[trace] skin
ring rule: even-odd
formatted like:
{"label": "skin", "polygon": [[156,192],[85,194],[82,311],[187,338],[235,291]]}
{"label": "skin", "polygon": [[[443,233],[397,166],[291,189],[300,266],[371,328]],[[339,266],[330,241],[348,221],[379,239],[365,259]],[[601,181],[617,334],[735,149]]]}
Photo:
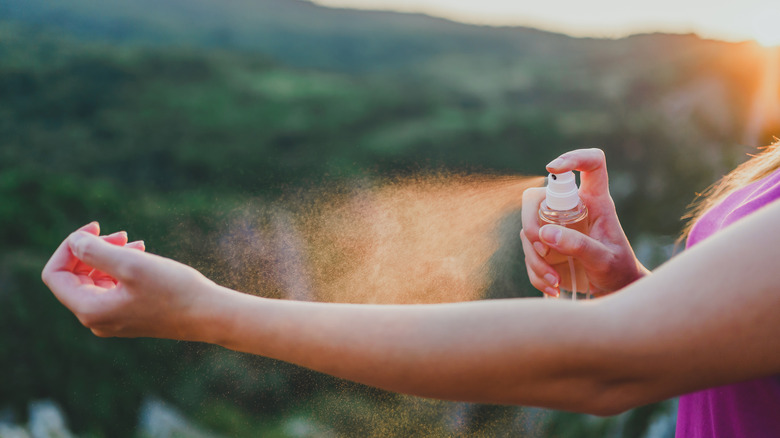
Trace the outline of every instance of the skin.
{"label": "skin", "polygon": [[[775,269],[780,252],[780,233],[771,232],[780,220],[780,202],[775,202],[673,259],[651,274],[632,281],[618,293],[587,302],[530,299],[497,300],[438,305],[380,306],[282,301],[250,296],[218,286],[188,266],[100,237],[95,222],[70,235],[58,248],[42,272],[43,279],[55,296],[98,336],[151,337],[207,342],[236,350],[283,360],[347,379],[398,392],[445,399],[493,403],[531,405],[610,416],[633,407],[699,389],[780,373],[780,349],[775,335],[780,329],[780,296],[777,292]],[[101,272],[99,282],[84,274],[90,266]]]}
{"label": "skin", "polygon": [[524,191],[522,214],[523,229],[520,233],[524,251],[526,265],[532,285],[546,294],[555,297],[559,296],[559,275],[544,259],[552,249],[563,255],[568,255],[580,261],[587,273],[593,293],[597,296],[609,294],[648,274],[648,270],[637,260],[619,222],[613,201],[609,193],[608,179],[605,155],[600,149],[581,149],[564,154],[549,164],[546,169],[552,173],[561,173],[573,170],[580,171],[581,184],[579,195],[588,208],[590,227],[588,235],[557,225],[540,226],[537,214],[539,207],[545,196],[545,188],[534,188]]}

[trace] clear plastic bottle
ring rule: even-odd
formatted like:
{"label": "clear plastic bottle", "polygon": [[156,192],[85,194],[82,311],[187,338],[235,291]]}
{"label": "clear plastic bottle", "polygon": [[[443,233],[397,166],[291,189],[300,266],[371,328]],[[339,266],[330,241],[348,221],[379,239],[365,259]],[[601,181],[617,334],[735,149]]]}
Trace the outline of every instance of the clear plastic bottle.
{"label": "clear plastic bottle", "polygon": [[[576,230],[585,234],[589,232],[588,209],[579,197],[575,177],[573,171],[560,174],[549,174],[548,179],[546,199],[542,203],[539,210],[539,217],[543,224],[555,224]],[[585,270],[577,260],[551,249],[545,259],[556,271],[559,275],[560,280],[559,287],[562,299],[570,296],[574,301],[579,297],[590,298],[589,283]]]}

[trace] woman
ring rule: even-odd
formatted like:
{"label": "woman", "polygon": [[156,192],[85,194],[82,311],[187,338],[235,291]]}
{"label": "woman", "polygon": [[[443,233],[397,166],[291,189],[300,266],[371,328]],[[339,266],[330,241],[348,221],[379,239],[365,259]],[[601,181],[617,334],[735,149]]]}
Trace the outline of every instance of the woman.
{"label": "woman", "polygon": [[[140,251],[142,243],[127,243],[126,233],[116,233],[99,239],[99,226],[92,222],[66,238],[43,270],[43,279],[60,301],[98,336],[153,337],[208,342],[236,350],[284,360],[336,376],[398,392],[452,400],[529,405],[606,415],[681,394],[731,384],[755,386],[748,394],[748,412],[730,405],[729,420],[711,424],[714,432],[704,426],[711,421],[695,394],[682,398],[679,436],[766,436],[780,429],[780,421],[774,415],[780,407],[780,342],[775,334],[780,330],[780,298],[775,271],[780,253],[780,202],[770,202],[780,194],[780,170],[746,189],[761,198],[741,211],[745,217],[703,241],[723,212],[714,209],[700,220],[705,230],[692,229],[691,240],[702,241],[650,274],[636,259],[621,229],[609,194],[605,158],[599,149],[569,152],[548,165],[550,172],[582,171],[581,197],[588,206],[591,220],[590,237],[551,225],[540,228],[535,214],[541,200],[539,190],[525,192],[522,236],[530,278],[534,286],[551,295],[557,295],[558,277],[542,257],[551,248],[579,259],[586,268],[593,287],[603,298],[583,303],[537,299],[484,301],[438,305],[382,306],[281,301],[250,296],[218,286],[188,266]],[[734,179],[716,197],[780,167],[780,148],[774,148],[737,170],[735,175],[753,172],[748,180]]]}
{"label": "woman", "polygon": [[[531,214],[544,197],[543,189],[529,189],[524,196],[524,230],[521,234],[530,278],[535,287],[549,295],[558,296],[558,274],[542,260],[551,246],[562,253],[578,257],[586,267],[594,290],[603,293],[610,293],[650,273],[636,259],[618,222],[608,191],[605,167],[599,151],[591,150],[566,154],[549,165],[555,170],[568,170],[567,166],[582,166],[582,187],[579,193],[591,210],[592,226],[589,237],[561,227],[545,226],[540,229]],[[746,437],[775,436],[780,434],[780,374],[776,368],[772,376],[704,390],[682,396],[679,405],[677,428],[677,437]],[[701,201],[690,215],[691,220],[686,230],[688,248],[780,198],[780,142],[760,155],[742,165],[709,190],[708,196]],[[753,323],[760,327],[764,321],[750,319],[749,315],[733,313],[733,324],[723,320],[721,329],[731,325],[733,330],[740,330],[740,325]],[[720,278],[724,275],[748,276],[750,271],[736,272],[725,265],[712,265],[710,275]],[[706,326],[697,324],[704,321],[696,315],[697,309],[691,308],[691,329],[703,330]],[[703,292],[721,294],[722,286]],[[769,350],[777,350],[780,342],[766,345]],[[776,227],[770,227],[763,232],[777,235]],[[776,260],[772,250],[765,253],[769,260]],[[723,351],[723,355],[737,355],[739,351]],[[741,252],[731,252],[730,257],[741,257]],[[776,287],[768,293],[777,294],[780,288]],[[772,306],[771,296],[765,305]],[[761,359],[744,357],[744,361]],[[764,251],[760,246],[752,251]]]}

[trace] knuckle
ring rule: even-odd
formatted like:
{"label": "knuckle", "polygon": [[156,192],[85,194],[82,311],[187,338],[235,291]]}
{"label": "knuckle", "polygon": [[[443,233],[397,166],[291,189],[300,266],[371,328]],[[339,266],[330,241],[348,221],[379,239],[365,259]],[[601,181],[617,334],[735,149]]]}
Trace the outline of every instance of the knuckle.
{"label": "knuckle", "polygon": [[95,314],[89,313],[81,313],[77,315],[79,321],[83,326],[91,329],[99,324],[99,318]]}
{"label": "knuckle", "polygon": [[537,187],[533,187],[527,189],[523,191],[522,198],[524,201],[529,200],[534,200],[538,198],[539,194],[545,190],[544,188]]}
{"label": "knuckle", "polygon": [[92,260],[95,254],[95,250],[94,246],[91,241],[82,240],[76,243],[76,253],[78,257],[83,260]]}
{"label": "knuckle", "polygon": [[49,276],[50,276],[49,272],[47,268],[44,268],[41,273],[41,278],[42,282],[48,286],[49,284]]}
{"label": "knuckle", "polygon": [[532,237],[538,235],[538,223],[535,223],[535,218],[523,218],[521,222],[524,232],[525,237],[530,243]]}
{"label": "knuckle", "polygon": [[93,328],[102,322],[102,315],[98,312],[90,305],[86,303],[80,303],[77,307],[73,309],[74,313],[82,325],[88,328]]}
{"label": "knuckle", "polygon": [[583,255],[587,250],[588,246],[586,240],[579,236],[571,238],[570,245],[570,252],[574,255],[578,255],[576,256]]}
{"label": "knuckle", "polygon": [[541,258],[536,252],[536,251],[532,249],[527,249],[529,250],[524,251],[524,260],[528,268],[530,269],[537,270],[535,269],[539,264]]}
{"label": "knuckle", "polygon": [[606,160],[606,155],[604,151],[600,148],[591,148],[590,150],[600,161],[605,162]]}
{"label": "knuckle", "polygon": [[107,338],[112,336],[110,333],[104,330],[95,328],[92,328],[91,331],[95,336],[102,338]]}
{"label": "knuckle", "polygon": [[607,254],[602,257],[601,262],[595,265],[594,270],[597,274],[604,276],[617,271],[617,266],[618,262],[614,254]]}
{"label": "knuckle", "polygon": [[139,279],[142,275],[143,269],[141,265],[138,261],[130,259],[123,261],[117,269],[117,275],[125,282],[132,282]]}
{"label": "knuckle", "polygon": [[537,279],[533,280],[532,279],[531,283],[533,287],[540,291],[544,291],[544,289],[548,286],[541,281]]}
{"label": "knuckle", "polygon": [[614,254],[610,253],[607,258],[603,265],[606,272],[617,272],[619,268],[620,262],[619,258]]}
{"label": "knuckle", "polygon": [[524,232],[521,236],[521,243],[522,249],[525,255],[528,256],[528,254],[535,251],[533,247],[533,244],[527,235],[528,233]]}
{"label": "knuckle", "polygon": [[526,268],[530,283],[537,289],[542,290],[545,286],[544,282],[541,279],[532,268],[529,264],[526,263]]}
{"label": "knuckle", "polygon": [[107,325],[111,320],[104,312],[100,312],[93,309],[93,310],[80,311],[77,315],[78,320],[83,326],[92,330],[98,329],[99,330],[104,330]]}
{"label": "knuckle", "polygon": [[592,266],[590,270],[595,276],[602,277],[609,274],[610,273],[610,269],[607,263],[599,263],[597,264]]}
{"label": "knuckle", "polygon": [[532,256],[536,252],[533,247],[531,242],[529,241],[527,237],[523,237],[521,243],[522,248],[524,257],[525,257],[526,262],[533,260]]}

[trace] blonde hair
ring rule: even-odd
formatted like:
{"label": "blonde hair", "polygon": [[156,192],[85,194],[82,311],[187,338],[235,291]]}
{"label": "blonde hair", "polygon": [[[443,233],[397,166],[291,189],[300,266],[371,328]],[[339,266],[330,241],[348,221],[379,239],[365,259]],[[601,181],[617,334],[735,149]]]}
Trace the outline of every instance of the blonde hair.
{"label": "blonde hair", "polygon": [[758,149],[764,149],[758,155],[752,155],[751,159],[743,163],[716,183],[697,195],[693,202],[689,205],[689,211],[681,218],[687,222],[680,237],[680,241],[687,238],[694,224],[703,214],[722,201],[731,193],[751,183],[761,179],[780,168],[780,139],[776,139],[774,144]]}

